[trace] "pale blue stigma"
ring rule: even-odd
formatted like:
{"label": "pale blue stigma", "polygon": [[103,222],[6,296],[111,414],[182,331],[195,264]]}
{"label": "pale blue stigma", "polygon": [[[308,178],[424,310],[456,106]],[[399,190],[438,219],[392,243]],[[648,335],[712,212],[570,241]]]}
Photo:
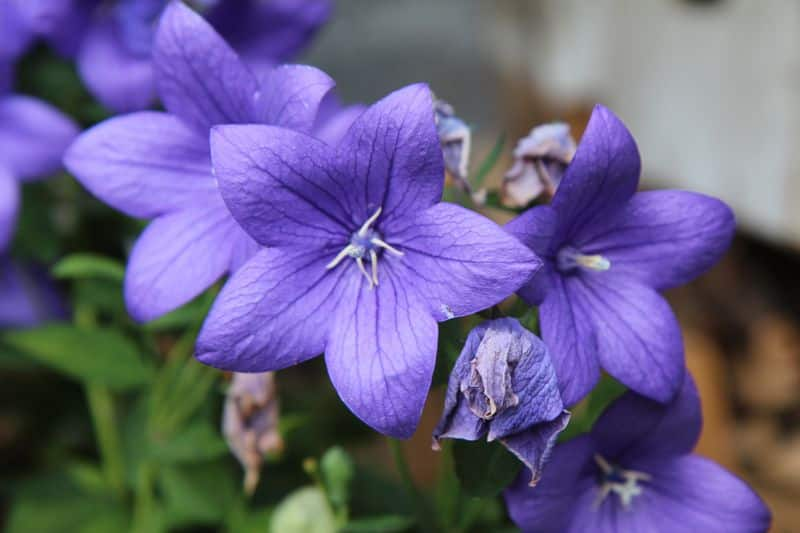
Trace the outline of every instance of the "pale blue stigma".
{"label": "pale blue stigma", "polygon": [[600,470],[600,483],[599,492],[594,502],[593,506],[595,509],[599,508],[607,496],[612,493],[617,494],[623,507],[627,508],[631,503],[634,497],[638,496],[643,493],[643,489],[638,482],[648,482],[652,479],[650,475],[646,473],[632,470],[625,470],[616,465],[609,463],[605,458],[598,454],[594,454],[594,459]]}
{"label": "pale blue stigma", "polygon": [[592,271],[601,272],[611,269],[611,262],[605,257],[601,255],[589,255],[581,253],[580,250],[570,246],[565,246],[559,250],[556,256],[556,263],[558,270],[565,272],[569,272],[579,268]]}

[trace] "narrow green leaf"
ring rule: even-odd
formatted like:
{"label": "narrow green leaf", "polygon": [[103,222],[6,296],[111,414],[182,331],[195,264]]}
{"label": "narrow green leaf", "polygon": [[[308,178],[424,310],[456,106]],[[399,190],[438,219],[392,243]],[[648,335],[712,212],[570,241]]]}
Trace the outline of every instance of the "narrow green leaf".
{"label": "narrow green leaf", "polygon": [[340,533],[398,533],[407,531],[415,525],[415,520],[411,517],[396,515],[387,515],[389,516],[373,517],[350,521],[349,523],[340,530]]}
{"label": "narrow green leaf", "polygon": [[152,375],[152,368],[141,359],[135,346],[123,336],[111,330],[82,328],[66,325],[54,324],[32,329],[8,332],[2,335],[3,342],[31,358],[55,370],[89,384],[104,385],[117,390],[131,388],[146,384]]}
{"label": "narrow green leaf", "polygon": [[122,283],[124,276],[124,266],[117,261],[108,257],[92,254],[81,253],[70,255],[64,258],[55,265],[52,269],[53,276],[58,279],[104,279],[120,283]]}

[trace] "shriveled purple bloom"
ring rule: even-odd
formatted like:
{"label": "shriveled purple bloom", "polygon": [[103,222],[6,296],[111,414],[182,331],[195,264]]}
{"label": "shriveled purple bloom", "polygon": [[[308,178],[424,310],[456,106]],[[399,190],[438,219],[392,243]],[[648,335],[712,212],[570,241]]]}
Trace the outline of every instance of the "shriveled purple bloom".
{"label": "shriveled purple bloom", "polygon": [[742,481],[710,460],[691,454],[699,436],[702,424],[699,399],[691,376],[687,376],[681,389],[671,403],[664,405],[629,391],[618,399],[599,419],[590,433],[556,446],[539,485],[534,489],[529,488],[522,477],[504,494],[511,517],[523,532],[552,533],[614,532],[725,533],[763,533],[770,527],[770,513],[757,494]]}
{"label": "shriveled purple bloom", "polygon": [[551,205],[533,207],[505,227],[545,260],[545,268],[518,293],[531,304],[539,305],[542,334],[551,354],[567,406],[578,402],[599,379],[601,367],[631,389],[662,402],[669,401],[680,386],[684,370],[682,339],[677,320],[659,291],[685,283],[709,269],[729,246],[735,227],[733,212],[722,202],[714,198],[683,191],[636,192],[640,171],[640,160],[636,145],[626,127],[607,109],[598,105]]}
{"label": "shriveled purple bloom", "polygon": [[100,199],[131,216],[154,219],[134,246],[126,273],[125,288],[126,305],[134,318],[141,321],[151,320],[191,300],[227,272],[234,271],[255,253],[259,245],[238,226],[223,202],[211,171],[208,137],[210,127],[216,124],[241,123],[273,124],[308,132],[314,125],[318,104],[334,84],[323,72],[310,67],[289,65],[275,68],[260,83],[242,61],[204,19],[180,3],[172,3],[163,16],[156,39],[153,64],[157,74],[159,93],[168,112],[141,112],[110,119],[83,134],[70,149],[64,161],[81,183]]}
{"label": "shriveled purple bloom", "polygon": [[12,260],[8,255],[0,252],[0,328],[13,327],[17,328],[34,326],[46,321],[61,319],[67,315],[62,302],[51,280],[44,272],[37,268],[25,266]]}
{"label": "shriveled purple bloom", "polygon": [[534,127],[528,135],[520,140],[514,150],[514,163],[504,177],[503,186],[503,197],[506,204],[517,207],[523,207],[544,194],[549,198],[554,195],[566,168],[574,156],[576,149],[576,144],[570,133],[569,125],[562,123],[551,123]]}
{"label": "shriveled purple bloom", "polygon": [[[169,0],[118,0],[100,3],[95,0],[83,2],[83,9],[89,13],[89,22],[78,56],[79,71],[90,90],[104,105],[118,112],[128,112],[144,109],[154,101],[157,95],[156,66],[151,62],[157,23]],[[188,4],[202,14],[230,44],[250,65],[269,68],[288,59],[305,46],[315,32],[327,19],[331,10],[330,0],[273,0],[266,2],[259,0],[193,0]]]}
{"label": "shriveled purple bloom", "polygon": [[469,194],[472,194],[472,188],[468,180],[468,170],[471,151],[471,128],[460,118],[456,115],[453,107],[444,100],[438,99],[435,102],[435,114],[438,133],[443,153],[445,168],[460,188]]}
{"label": "shriveled purple bloom", "polygon": [[555,373],[544,343],[512,317],[485,322],[471,331],[450,376],[443,415],[433,433],[435,449],[442,438],[454,438],[474,441],[486,437],[488,441],[498,440],[520,459],[531,470],[530,485],[536,484],[558,435],[569,422],[570,414],[564,410]]}
{"label": "shriveled purple bloom", "polygon": [[257,486],[264,457],[268,453],[280,451],[283,447],[283,441],[278,431],[279,415],[279,407],[274,376],[273,372],[244,374],[234,373],[231,384],[227,392],[223,415],[223,433],[232,452],[245,469],[244,489],[246,493],[251,494]]}
{"label": "shriveled purple bloom", "polygon": [[532,276],[540,264],[534,254],[486,218],[455,205],[441,203],[444,168],[433,116],[433,103],[428,87],[416,84],[390,94],[363,112],[335,147],[298,132],[267,126],[221,126],[213,129],[211,140],[213,164],[223,197],[237,221],[259,243],[265,247],[228,281],[210,312],[197,343],[197,358],[215,367],[239,371],[265,371],[286,368],[324,352],[329,374],[341,398],[358,417],[379,431],[398,437],[409,437],[417,425],[434,369],[439,321],[476,312],[504,299]]}

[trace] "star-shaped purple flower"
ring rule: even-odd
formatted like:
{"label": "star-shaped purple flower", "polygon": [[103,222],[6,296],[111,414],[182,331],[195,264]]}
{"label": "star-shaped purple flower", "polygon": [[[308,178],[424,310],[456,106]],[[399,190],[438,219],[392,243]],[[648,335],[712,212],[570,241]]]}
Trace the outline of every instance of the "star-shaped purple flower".
{"label": "star-shaped purple flower", "polygon": [[512,519],[525,532],[552,533],[661,531],[675,533],[763,533],[770,525],[770,513],[762,501],[745,483],[710,460],[691,454],[699,436],[702,424],[699,399],[691,376],[687,375],[679,392],[670,404],[664,405],[631,392],[622,396],[601,416],[590,433],[557,446],[536,489],[529,488],[523,475],[504,495]]}
{"label": "star-shaped purple flower", "polygon": [[234,216],[251,237],[265,247],[230,279],[212,308],[197,342],[197,358],[215,367],[242,372],[278,370],[301,362],[324,352],[330,378],[345,404],[368,425],[391,436],[408,437],[414,432],[429,388],[437,350],[437,322],[473,313],[501,301],[529,279],[541,264],[534,254],[490,220],[455,205],[440,203],[444,178],[442,155],[435,126],[431,93],[426,85],[414,85],[394,92],[363,112],[335,148],[301,133],[268,126],[219,126],[211,134],[212,158],[222,195]]}
{"label": "star-shaped purple flower", "polygon": [[201,17],[179,2],[167,7],[155,39],[154,62],[160,95],[168,112],[141,112],[110,119],[84,133],[70,149],[64,161],[79,181],[100,199],[131,216],[154,219],[134,246],[126,274],[125,291],[127,306],[133,317],[141,321],[151,320],[191,300],[227,272],[235,270],[255,253],[259,246],[232,218],[220,195],[211,169],[208,138],[209,130],[215,124],[244,123],[274,124],[307,132],[314,126],[318,104],[334,84],[323,72],[310,67],[289,65],[275,68],[260,83],[229,46]]}
{"label": "star-shaped purple flower", "polygon": [[558,435],[568,424],[571,415],[564,408],[558,387],[557,379],[544,343],[513,318],[503,318],[482,323],[471,331],[450,375],[443,414],[433,434],[434,448],[438,448],[438,441],[443,438],[461,439],[474,441],[486,437],[488,441],[498,440],[531,470],[530,485],[536,485]]}
{"label": "star-shaped purple flower", "polygon": [[529,303],[540,306],[542,336],[550,350],[567,406],[578,402],[599,379],[601,367],[630,388],[646,396],[664,402],[669,401],[680,385],[684,370],[682,339],[678,323],[659,291],[685,283],[709,269],[730,245],[735,225],[733,213],[724,203],[714,198],[683,191],[636,192],[640,171],[640,160],[636,144],[625,126],[607,108],[597,106],[551,205],[531,208],[505,227],[545,260],[545,268],[518,293]]}

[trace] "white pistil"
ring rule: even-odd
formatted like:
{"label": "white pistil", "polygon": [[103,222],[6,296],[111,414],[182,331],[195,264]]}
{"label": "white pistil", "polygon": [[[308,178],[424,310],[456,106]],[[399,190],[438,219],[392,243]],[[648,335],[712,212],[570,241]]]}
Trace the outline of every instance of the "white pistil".
{"label": "white pistil", "polygon": [[[336,268],[346,257],[354,258],[360,271],[368,281],[370,289],[378,285],[378,256],[376,248],[381,248],[396,256],[404,256],[403,252],[386,243],[371,227],[377,221],[383,209],[379,207],[374,214],[369,217],[351,238],[350,243],[337,254],[335,258],[326,265],[326,269]],[[368,251],[371,264],[371,275],[364,263],[364,258]]]}
{"label": "white pistil", "polygon": [[[642,489],[638,484],[639,481],[651,481],[651,476],[647,473],[630,470],[625,470],[610,464],[606,459],[598,454],[594,454],[594,459],[604,475],[604,480],[600,487],[600,491],[595,500],[593,506],[596,510],[610,493],[616,493],[619,497],[623,507],[628,507],[634,497],[642,494]],[[611,475],[624,479],[624,481],[615,481],[608,479]]]}
{"label": "white pistil", "polygon": [[556,259],[558,269],[564,272],[568,272],[578,268],[599,272],[608,271],[611,267],[611,261],[604,256],[599,254],[591,254],[593,255],[584,254],[579,250],[571,246],[565,246],[558,251]]}
{"label": "white pistil", "polygon": [[602,255],[587,255],[577,254],[575,260],[578,265],[591,270],[600,271],[606,271],[610,269],[611,265],[610,261]]}

